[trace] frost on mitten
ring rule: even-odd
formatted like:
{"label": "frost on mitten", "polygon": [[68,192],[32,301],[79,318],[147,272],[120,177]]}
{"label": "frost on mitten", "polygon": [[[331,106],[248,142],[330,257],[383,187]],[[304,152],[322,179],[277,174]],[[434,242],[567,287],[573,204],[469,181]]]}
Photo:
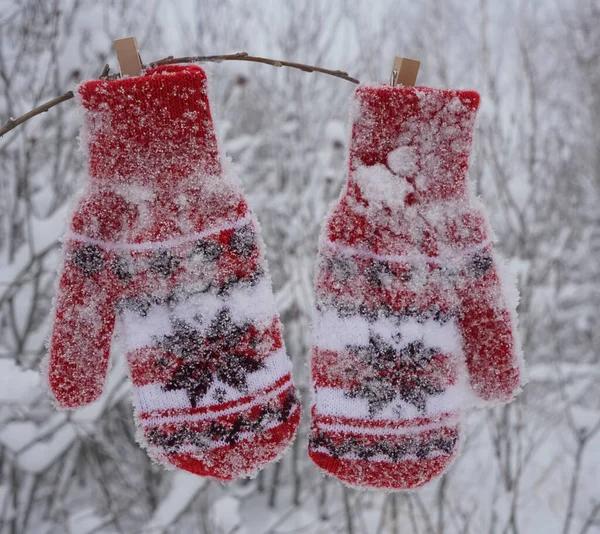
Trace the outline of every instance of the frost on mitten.
{"label": "frost on mitten", "polygon": [[60,276],[47,371],[50,389],[59,407],[76,408],[98,399],[106,376],[113,327],[118,323],[135,392],[134,399],[140,441],[156,461],[200,474],[229,480],[253,474],[262,465],[279,457],[293,438],[301,413],[291,375],[258,226],[245,201],[240,182],[220,157],[210,112],[205,72],[197,66],[173,66],[150,70],[143,76],[112,81],[89,81],[77,89],[84,116],[82,143],[88,159],[89,180],[74,212],[65,242],[65,259]]}
{"label": "frost on mitten", "polygon": [[516,334],[514,307],[507,302],[499,277],[489,229],[481,204],[469,192],[467,177],[468,161],[479,96],[476,92],[382,86],[357,88],[351,107],[352,128],[348,184],[326,220],[320,240],[316,282],[316,307],[311,364],[313,399],[309,453],[316,464],[351,486],[395,490],[419,487],[442,473],[456,457],[459,448],[461,411],[479,402],[504,403],[512,399],[520,387],[520,349]]}

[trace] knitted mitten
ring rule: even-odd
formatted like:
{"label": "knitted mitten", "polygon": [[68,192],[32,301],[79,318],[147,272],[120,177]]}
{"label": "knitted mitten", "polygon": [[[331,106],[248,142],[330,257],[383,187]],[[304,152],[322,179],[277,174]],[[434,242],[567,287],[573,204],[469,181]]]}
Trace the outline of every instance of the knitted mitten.
{"label": "knitted mitten", "polygon": [[200,475],[233,479],[252,474],[262,465],[279,457],[291,440],[299,421],[300,409],[291,377],[258,225],[247,205],[239,181],[219,154],[208,101],[206,74],[197,66],[173,66],[149,70],[144,76],[110,81],[89,81],[78,88],[84,116],[82,143],[88,159],[89,180],[73,214],[65,245],[65,259],[60,276],[47,372],[50,389],[59,407],[76,408],[98,399],[106,376],[114,323],[119,324],[131,376],[140,441],[157,462],[176,466]]}
{"label": "knitted mitten", "polygon": [[467,177],[468,161],[479,95],[475,92],[380,86],[358,88],[351,107],[353,121],[347,186],[325,222],[319,246],[312,365],[313,405],[309,455],[320,467],[352,486],[405,489],[421,486],[444,471],[458,454],[461,411],[478,400],[504,404],[513,398],[520,386],[520,348],[516,335],[514,310],[503,293],[491,244],[491,234],[480,203],[469,192]]}

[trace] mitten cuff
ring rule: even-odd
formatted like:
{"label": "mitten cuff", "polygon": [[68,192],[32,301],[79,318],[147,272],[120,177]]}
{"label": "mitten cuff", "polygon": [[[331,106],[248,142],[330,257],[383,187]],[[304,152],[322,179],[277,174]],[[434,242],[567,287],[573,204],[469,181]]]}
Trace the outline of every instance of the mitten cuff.
{"label": "mitten cuff", "polygon": [[89,157],[89,177],[95,181],[147,184],[161,183],[169,184],[198,173],[217,175],[222,172],[207,92],[207,79],[204,70],[194,65],[174,65],[150,69],[141,76],[114,80],[93,80],[81,84],[77,90],[84,116],[82,144]]}
{"label": "mitten cuff", "polygon": [[354,190],[358,196],[370,200],[371,191],[380,196],[372,200],[390,205],[408,205],[460,198],[466,195],[468,162],[475,120],[480,98],[478,92],[462,90],[443,90],[424,87],[393,87],[385,85],[359,87],[355,93],[352,115],[352,135],[350,151],[350,172],[351,194]]}

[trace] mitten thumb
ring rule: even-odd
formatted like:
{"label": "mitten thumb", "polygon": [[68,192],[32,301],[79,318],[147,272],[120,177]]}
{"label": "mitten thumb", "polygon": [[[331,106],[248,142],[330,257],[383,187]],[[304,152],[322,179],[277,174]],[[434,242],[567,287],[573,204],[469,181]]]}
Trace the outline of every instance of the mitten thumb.
{"label": "mitten thumb", "polygon": [[101,394],[107,373],[112,333],[114,328],[117,301],[120,291],[120,282],[118,274],[123,272],[116,254],[106,242],[76,233],[81,221],[85,221],[86,226],[95,225],[101,235],[115,229],[108,226],[119,220],[119,214],[115,213],[114,196],[106,193],[82,200],[74,217],[72,227],[75,231],[67,235],[64,246],[65,256],[60,275],[54,309],[54,323],[49,346],[49,355],[45,370],[50,391],[58,406],[64,408],[76,408],[94,402]]}
{"label": "mitten thumb", "polygon": [[512,311],[508,306],[491,247],[473,254],[459,284],[458,292],[461,308],[459,315],[459,324],[471,386],[476,395],[484,401],[503,403],[512,399],[517,393],[520,386],[520,347]]}

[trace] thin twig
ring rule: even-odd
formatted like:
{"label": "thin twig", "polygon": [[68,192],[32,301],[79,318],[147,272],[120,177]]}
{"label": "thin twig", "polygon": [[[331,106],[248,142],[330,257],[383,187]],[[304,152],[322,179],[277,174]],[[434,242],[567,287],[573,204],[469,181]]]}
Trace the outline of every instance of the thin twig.
{"label": "thin twig", "polygon": [[[206,56],[192,56],[176,58],[170,56],[155,62],[149,64],[149,68],[179,63],[218,62],[233,60],[267,64],[276,67],[287,67],[301,70],[304,72],[316,72],[336,77],[356,84],[360,83],[358,79],[353,78],[343,71],[326,69],[321,67],[286,61],[248,55],[245,51],[233,54]],[[35,108],[23,115],[15,119],[11,119],[4,124],[0,129],[0,137],[32,118],[47,111],[63,102],[74,98],[74,94],[71,90],[64,94],[49,101]],[[100,78],[103,79],[114,79],[118,78],[118,74],[109,76],[109,68],[106,64]]]}
{"label": "thin twig", "polygon": [[286,67],[298,69],[307,72],[317,72],[337,77],[356,84],[360,83],[359,80],[349,76],[346,71],[326,69],[321,67],[286,61],[248,55],[245,51],[233,54],[212,56],[193,56],[174,58],[171,56],[149,64],[149,67],[154,67],[179,63],[214,62],[219,62],[229,60],[243,61],[267,64],[276,67]]}
{"label": "thin twig", "polygon": [[59,104],[75,97],[73,91],[69,91],[64,94],[49,101],[35,108],[16,119],[9,119],[1,129],[0,127],[0,137],[27,121],[33,117],[48,111]]}

